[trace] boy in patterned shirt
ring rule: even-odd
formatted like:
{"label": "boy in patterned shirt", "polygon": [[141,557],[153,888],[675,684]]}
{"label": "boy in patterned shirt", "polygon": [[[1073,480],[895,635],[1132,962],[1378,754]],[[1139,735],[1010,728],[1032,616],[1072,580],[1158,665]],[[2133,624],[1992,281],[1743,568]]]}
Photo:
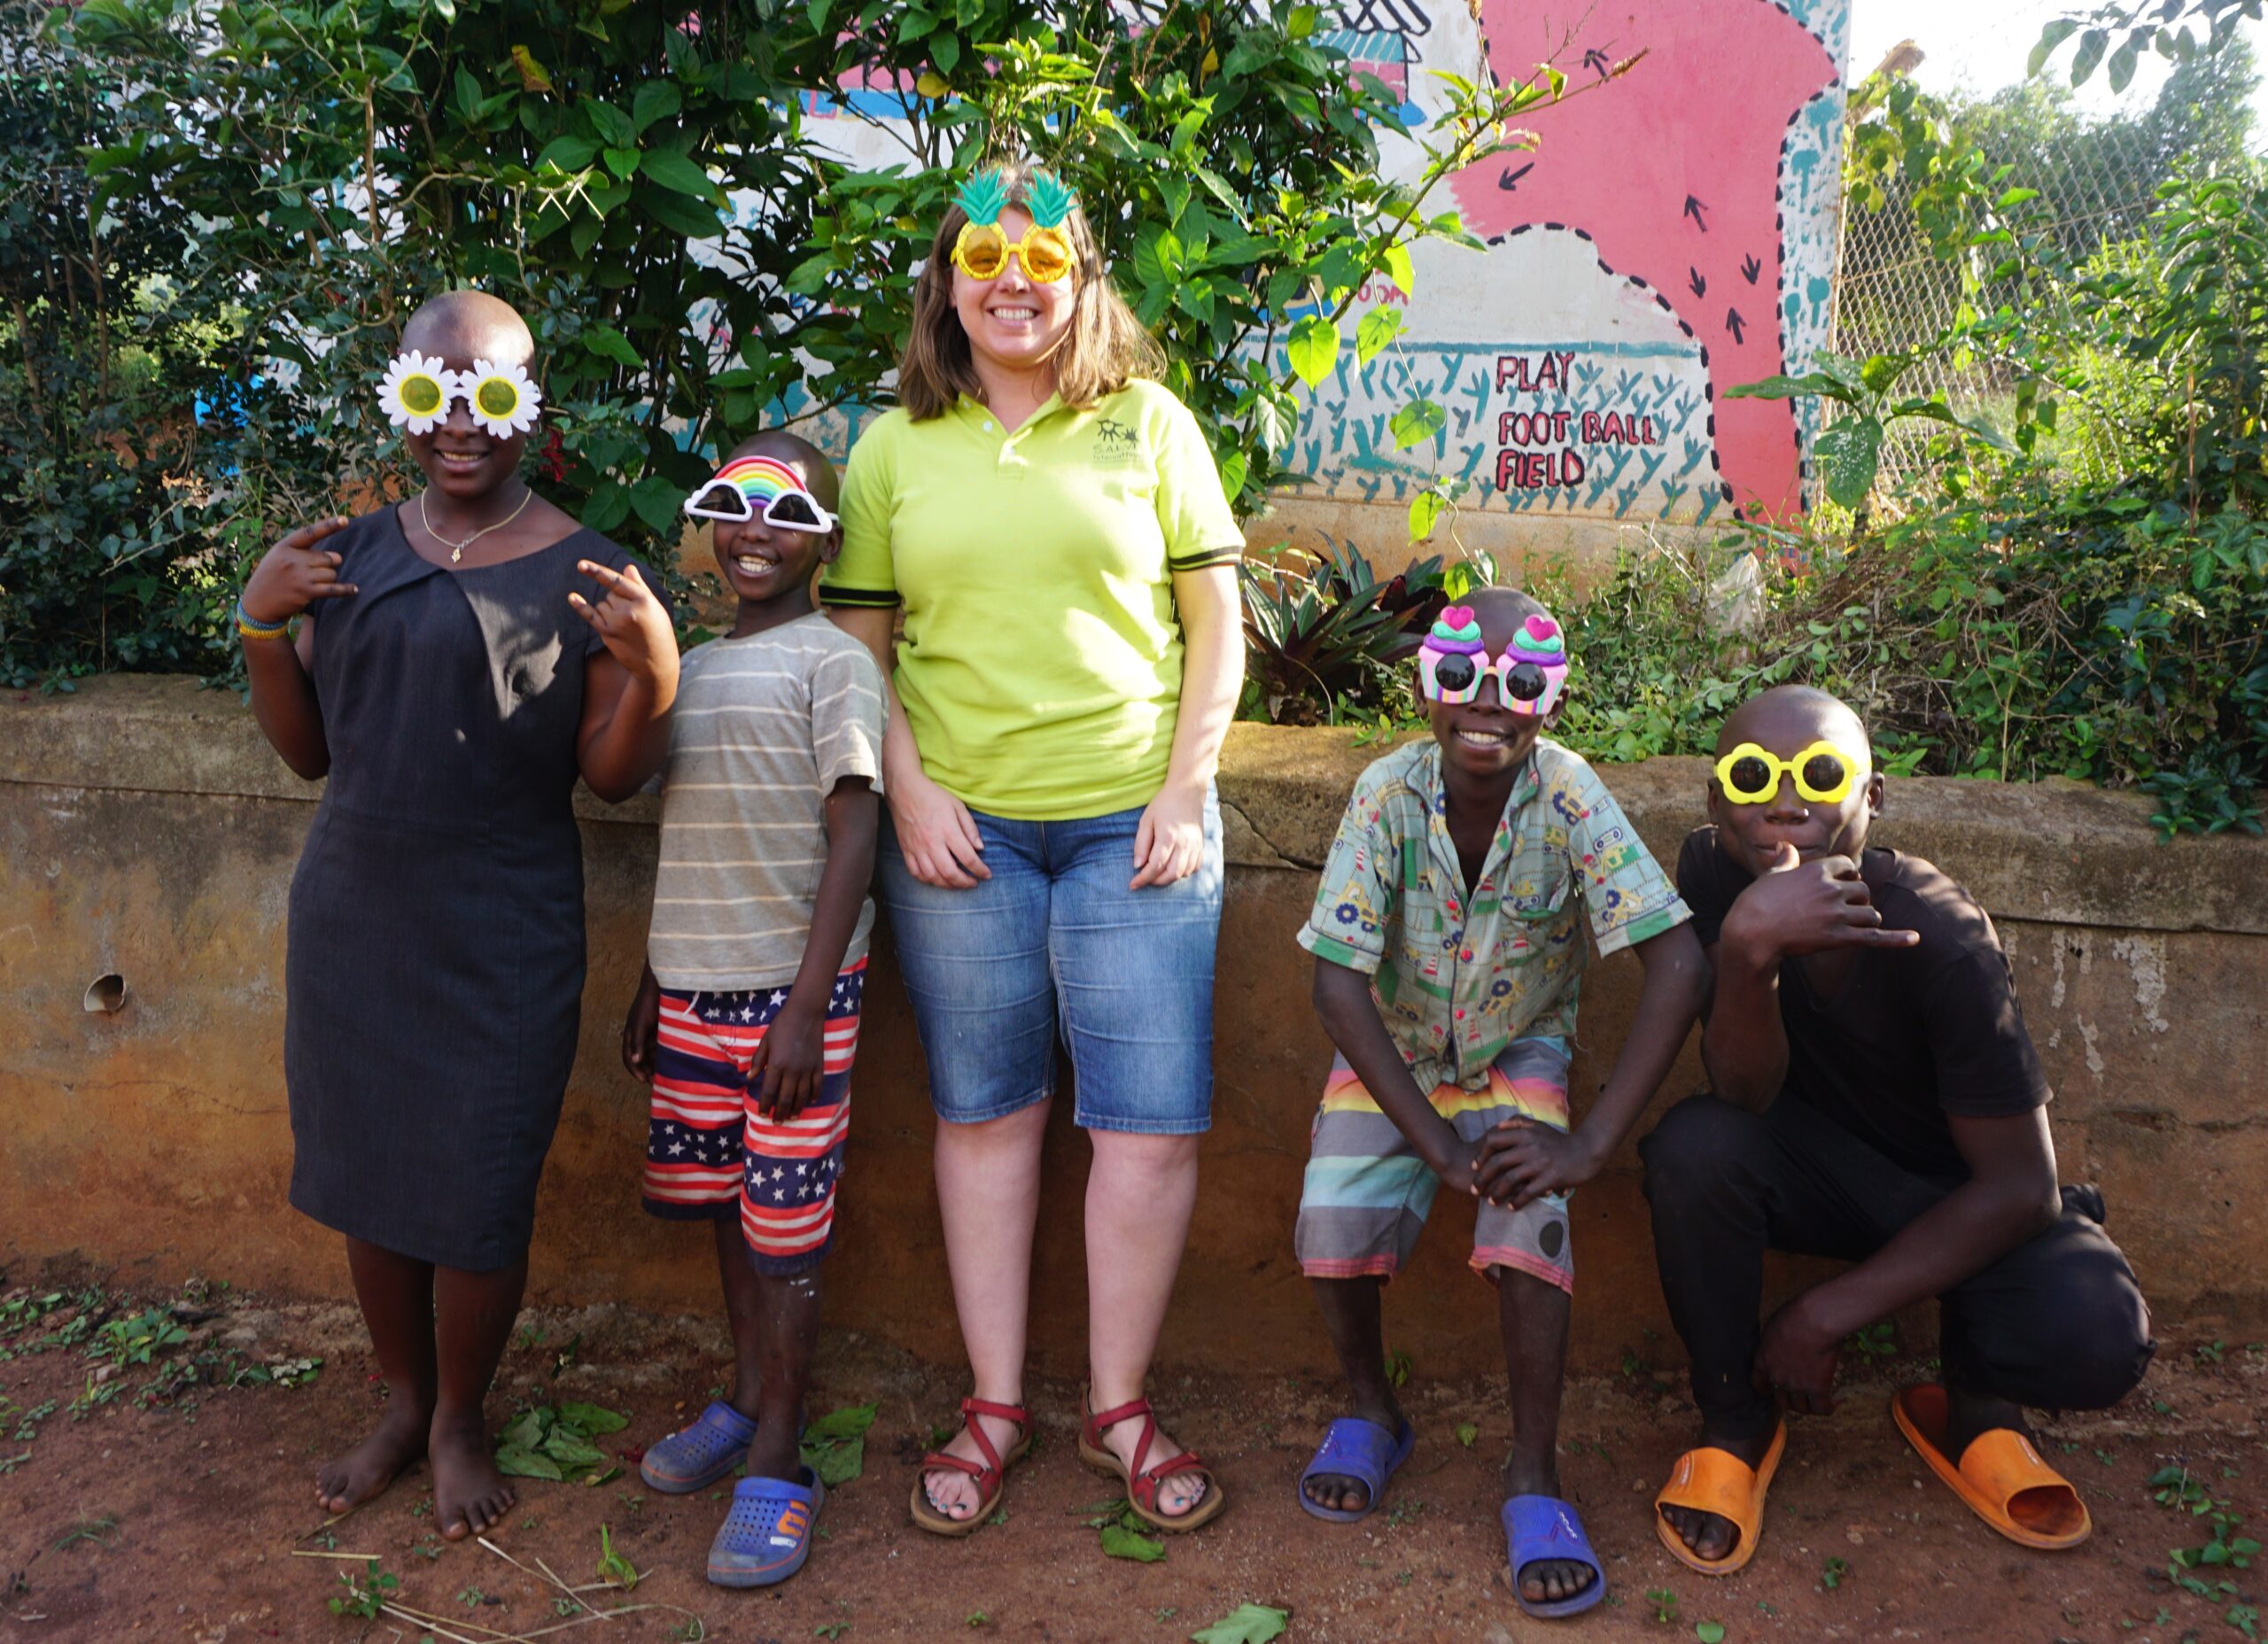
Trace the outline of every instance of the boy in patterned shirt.
{"label": "boy in patterned shirt", "polygon": [[643,1200],[653,1214],[711,1222],[738,1368],[734,1394],[645,1452],[641,1470],[649,1486],[672,1494],[700,1491],[747,1466],[709,1555],[708,1578],[722,1586],[758,1586],[786,1579],[804,1563],[823,1490],[798,1457],[798,1428],[819,1308],[818,1267],[830,1243],[870,927],[884,710],[881,678],[869,652],[816,610],[810,585],[840,548],[835,474],[825,455],[797,437],[773,431],[744,443],[686,505],[688,516],[712,521],[717,565],[740,601],[734,628],[685,655],[667,764],[648,966],[624,1030],[625,1065],[653,1087]]}
{"label": "boy in patterned shirt", "polygon": [[[1495,1283],[1516,1431],[1502,1514],[1514,1594],[1531,1615],[1572,1615],[1604,1596],[1603,1570],[1558,1484],[1554,1456],[1573,1277],[1565,1194],[1596,1174],[1654,1094],[1695,1020],[1707,975],[1686,908],[1594,772],[1580,756],[1541,736],[1565,686],[1567,658],[1559,626],[1537,602],[1512,589],[1484,588],[1443,612],[1418,655],[1418,681],[1434,735],[1379,758],[1357,780],[1300,942],[1315,955],[1314,1004],[1339,1051],[1315,1125],[1295,1241],[1352,1392],[1353,1415],[1335,1421],[1301,1481],[1301,1506],[1318,1517],[1348,1523],[1367,1516],[1416,1441],[1386,1375],[1379,1290],[1405,1263],[1441,1184],[1478,1199],[1472,1268]],[[1581,1127],[1570,1132],[1565,1074],[1585,957],[1584,922],[1603,955],[1632,947],[1645,967],[1643,990],[1624,1051]]]}

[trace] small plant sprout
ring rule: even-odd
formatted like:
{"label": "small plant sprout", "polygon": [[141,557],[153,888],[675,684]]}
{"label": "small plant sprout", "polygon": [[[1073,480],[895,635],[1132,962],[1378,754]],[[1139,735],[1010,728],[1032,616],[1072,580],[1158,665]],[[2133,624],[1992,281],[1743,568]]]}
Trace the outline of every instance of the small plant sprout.
{"label": "small plant sprout", "polygon": [[616,1582],[625,1593],[634,1590],[641,1574],[629,1561],[611,1548],[610,1526],[602,1523],[601,1529],[601,1555],[597,1563],[597,1574],[602,1580]]}
{"label": "small plant sprout", "polygon": [[382,1570],[377,1560],[372,1557],[361,1572],[342,1571],[338,1578],[345,1592],[330,1599],[327,1605],[332,1614],[369,1620],[377,1618],[385,1604],[390,1601],[400,1585],[397,1577]]}
{"label": "small plant sprout", "polygon": [[1665,1587],[1646,1590],[1643,1597],[1655,1612],[1654,1618],[1658,1623],[1666,1625],[1677,1622],[1679,1611],[1679,1602],[1673,1590]]}
{"label": "small plant sprout", "polygon": [[1829,1556],[1823,1562],[1821,1581],[1824,1588],[1830,1591],[1837,1589],[1848,1574],[1850,1568],[1848,1562],[1838,1556]]}

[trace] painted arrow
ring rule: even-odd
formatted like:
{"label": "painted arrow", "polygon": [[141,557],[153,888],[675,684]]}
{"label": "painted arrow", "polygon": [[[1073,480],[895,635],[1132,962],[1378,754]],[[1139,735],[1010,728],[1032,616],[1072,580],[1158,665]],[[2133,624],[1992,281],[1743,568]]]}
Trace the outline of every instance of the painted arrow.
{"label": "painted arrow", "polygon": [[1761,265],[1759,260],[1751,253],[1744,259],[1740,270],[1744,279],[1751,284],[1755,284],[1760,272]]}
{"label": "painted arrow", "polygon": [[1703,232],[1707,232],[1707,226],[1702,213],[1706,209],[1704,204],[1689,193],[1684,201],[1683,214],[1691,217]]}
{"label": "painted arrow", "polygon": [[1611,64],[1604,51],[1595,48],[1585,50],[1583,60],[1584,66],[1593,71],[1602,82],[1611,77]]}
{"label": "painted arrow", "polygon": [[1515,170],[1507,167],[1499,176],[1497,188],[1509,192],[1516,190],[1520,180],[1534,169],[1534,162],[1531,161]]}
{"label": "painted arrow", "polygon": [[1728,309],[1726,322],[1727,329],[1730,331],[1735,344],[1738,346],[1743,341],[1745,322],[1736,309]]}
{"label": "painted arrow", "polygon": [[1705,297],[1706,291],[1706,280],[1696,268],[1689,268],[1689,281],[1690,288],[1697,297]]}

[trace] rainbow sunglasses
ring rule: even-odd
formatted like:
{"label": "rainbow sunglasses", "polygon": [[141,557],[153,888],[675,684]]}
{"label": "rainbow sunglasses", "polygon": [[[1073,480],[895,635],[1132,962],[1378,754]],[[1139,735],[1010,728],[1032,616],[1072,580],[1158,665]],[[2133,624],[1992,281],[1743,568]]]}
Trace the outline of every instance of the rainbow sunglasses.
{"label": "rainbow sunglasses", "polygon": [[1425,700],[1456,706],[1475,701],[1484,679],[1495,676],[1499,702],[1508,712],[1539,718],[1552,712],[1564,691],[1569,665],[1562,631],[1555,619],[1539,613],[1527,616],[1504,655],[1491,662],[1475,615],[1468,606],[1449,606],[1441,612],[1418,651],[1419,685]]}
{"label": "rainbow sunglasses", "polygon": [[1794,780],[1798,794],[1807,803],[1823,804],[1840,803],[1856,785],[1871,775],[1871,758],[1862,750],[1856,754],[1822,738],[1784,760],[1753,741],[1739,744],[1717,761],[1713,770],[1724,798],[1736,804],[1753,805],[1769,803],[1777,792],[1783,773]]}
{"label": "rainbow sunglasses", "polygon": [[746,456],[729,461],[715,476],[687,499],[682,510],[690,518],[741,522],[760,519],[773,527],[819,534],[833,530],[838,518],[819,505],[793,469],[771,457]]}

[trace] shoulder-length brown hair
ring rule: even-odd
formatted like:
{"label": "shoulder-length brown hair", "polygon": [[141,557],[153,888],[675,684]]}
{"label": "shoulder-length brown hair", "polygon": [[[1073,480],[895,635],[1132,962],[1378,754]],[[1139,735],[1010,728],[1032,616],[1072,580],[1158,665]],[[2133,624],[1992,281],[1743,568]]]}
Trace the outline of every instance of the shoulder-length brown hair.
{"label": "shoulder-length brown hair", "polygon": [[[1074,206],[1063,227],[1073,250],[1075,292],[1071,325],[1052,355],[1057,392],[1066,404],[1085,410],[1137,377],[1159,378],[1167,364],[1162,350],[1114,289],[1105,270],[1094,235],[1083,209]],[[982,397],[968,340],[953,305],[951,252],[967,217],[956,203],[947,208],[916,287],[911,334],[898,367],[898,399],[915,422],[944,415],[962,396]],[[1008,204],[1029,212],[1028,189],[1039,167],[1029,158],[1001,167]]]}

